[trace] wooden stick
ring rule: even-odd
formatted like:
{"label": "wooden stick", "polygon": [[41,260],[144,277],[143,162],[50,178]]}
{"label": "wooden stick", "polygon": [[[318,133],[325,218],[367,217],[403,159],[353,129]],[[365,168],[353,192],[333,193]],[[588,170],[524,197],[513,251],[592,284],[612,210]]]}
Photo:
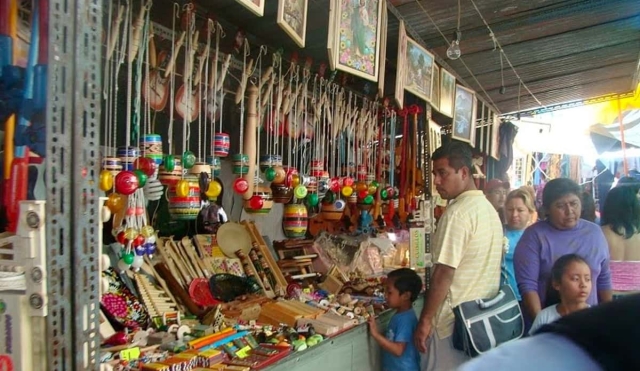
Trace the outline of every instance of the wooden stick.
{"label": "wooden stick", "polygon": [[257,99],[259,92],[257,87],[252,84],[248,89],[248,112],[246,125],[244,133],[244,151],[248,157],[248,172],[242,177],[248,181],[248,189],[243,195],[243,200],[248,200],[253,196],[255,172],[256,158],[257,123],[258,119],[257,114]]}

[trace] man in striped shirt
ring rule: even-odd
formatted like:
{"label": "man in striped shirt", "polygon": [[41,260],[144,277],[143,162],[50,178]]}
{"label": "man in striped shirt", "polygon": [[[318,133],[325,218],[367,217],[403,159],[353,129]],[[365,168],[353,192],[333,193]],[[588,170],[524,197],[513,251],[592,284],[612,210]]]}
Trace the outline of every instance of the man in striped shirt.
{"label": "man in striped shirt", "polygon": [[426,370],[453,370],[468,359],[462,351],[454,349],[452,341],[454,322],[453,308],[464,302],[496,296],[499,288],[501,259],[504,239],[501,223],[497,212],[481,191],[477,190],[472,174],[472,151],[468,144],[452,140],[436,150],[432,156],[433,164],[434,183],[438,192],[442,198],[450,201],[438,224],[433,241],[433,256],[434,268],[432,273],[431,286],[426,294],[424,306],[414,338],[418,350],[427,354]]}

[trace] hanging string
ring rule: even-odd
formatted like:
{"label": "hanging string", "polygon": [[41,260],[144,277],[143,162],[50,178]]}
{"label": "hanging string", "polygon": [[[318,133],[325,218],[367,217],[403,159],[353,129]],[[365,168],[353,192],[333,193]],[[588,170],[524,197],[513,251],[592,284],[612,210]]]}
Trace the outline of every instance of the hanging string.
{"label": "hanging string", "polygon": [[[257,99],[257,119],[258,121],[256,129],[257,131],[257,149],[255,159],[256,164],[255,168],[256,170],[256,174],[254,174],[254,183],[257,184],[261,182],[259,168],[259,161],[261,152],[261,127],[263,123],[261,115],[262,111],[262,95],[259,89]],[[257,64],[257,70],[262,72],[262,56],[267,54],[267,50],[266,46],[262,45],[259,52]],[[258,86],[262,86],[264,83],[262,75],[261,74]]]}
{"label": "hanging string", "polygon": [[[147,53],[149,35],[148,31],[149,21],[149,12],[146,12],[146,16],[142,28],[142,38],[141,43],[139,46],[140,49],[136,63],[135,85],[133,115],[133,129],[134,139],[137,148],[140,148],[140,132],[141,112],[142,104],[141,100],[142,94],[142,84],[143,76],[142,72],[143,68],[144,57]],[[151,3],[148,2],[146,6]]]}
{"label": "hanging string", "polygon": [[[204,81],[204,108],[204,123],[203,134],[202,138],[205,140],[203,153],[201,155],[201,160],[205,160],[207,151],[207,130],[208,126],[207,123],[209,108],[209,79],[210,59],[208,54],[205,59],[205,73],[204,71],[205,79],[201,78],[200,81],[201,81],[200,85],[202,85],[202,81]],[[210,18],[207,21],[208,26],[207,29],[207,51],[210,47],[211,37],[211,33],[215,31],[215,26],[214,22]]]}
{"label": "hanging string", "polygon": [[[108,59],[106,63],[106,68],[105,68],[103,81],[107,82],[104,84],[103,94],[103,98],[106,102],[107,106],[107,111],[105,115],[106,121],[103,137],[105,141],[105,148],[109,149],[108,148],[109,131],[110,117],[111,112],[110,111],[110,79],[111,63],[111,59]],[[112,31],[112,21],[109,21],[107,25],[107,45],[111,45],[112,40],[113,36]],[[109,5],[108,14],[108,20],[112,20],[113,14],[113,7]]]}
{"label": "hanging string", "polygon": [[[168,153],[174,152],[174,149],[172,143],[174,123],[174,111],[175,89],[175,74],[171,72],[170,83],[169,114],[169,122],[167,144],[168,142]],[[172,41],[171,52],[172,58],[178,58],[175,56],[176,50],[175,45],[175,41],[176,19],[179,17],[180,7],[178,3],[174,3],[173,9],[172,26]],[[171,68],[175,69],[175,65]]]}

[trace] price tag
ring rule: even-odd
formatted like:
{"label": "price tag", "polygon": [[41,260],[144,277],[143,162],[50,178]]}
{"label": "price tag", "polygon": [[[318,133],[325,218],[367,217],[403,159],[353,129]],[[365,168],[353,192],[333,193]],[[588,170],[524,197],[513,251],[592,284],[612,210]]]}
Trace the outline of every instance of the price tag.
{"label": "price tag", "polygon": [[120,351],[119,356],[121,360],[129,361],[131,360],[135,360],[139,358],[141,353],[139,347],[135,347],[133,348],[127,349]]}
{"label": "price tag", "polygon": [[248,354],[251,349],[250,345],[245,347],[236,352],[236,355],[241,359],[245,358],[250,354]]}

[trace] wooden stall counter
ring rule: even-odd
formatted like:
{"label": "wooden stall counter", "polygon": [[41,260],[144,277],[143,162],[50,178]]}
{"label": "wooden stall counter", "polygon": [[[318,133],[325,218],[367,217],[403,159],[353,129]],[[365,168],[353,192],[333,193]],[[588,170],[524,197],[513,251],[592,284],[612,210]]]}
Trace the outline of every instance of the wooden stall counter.
{"label": "wooden stall counter", "polygon": [[[363,323],[339,335],[329,338],[317,345],[300,352],[294,352],[282,360],[263,370],[274,371],[325,371],[329,370],[352,371],[376,371],[381,369],[381,351],[379,346],[372,337],[370,337],[367,323]],[[382,313],[377,317],[378,327],[384,332],[394,312],[390,310]],[[423,303],[422,295],[413,305],[417,315],[422,311]]]}

